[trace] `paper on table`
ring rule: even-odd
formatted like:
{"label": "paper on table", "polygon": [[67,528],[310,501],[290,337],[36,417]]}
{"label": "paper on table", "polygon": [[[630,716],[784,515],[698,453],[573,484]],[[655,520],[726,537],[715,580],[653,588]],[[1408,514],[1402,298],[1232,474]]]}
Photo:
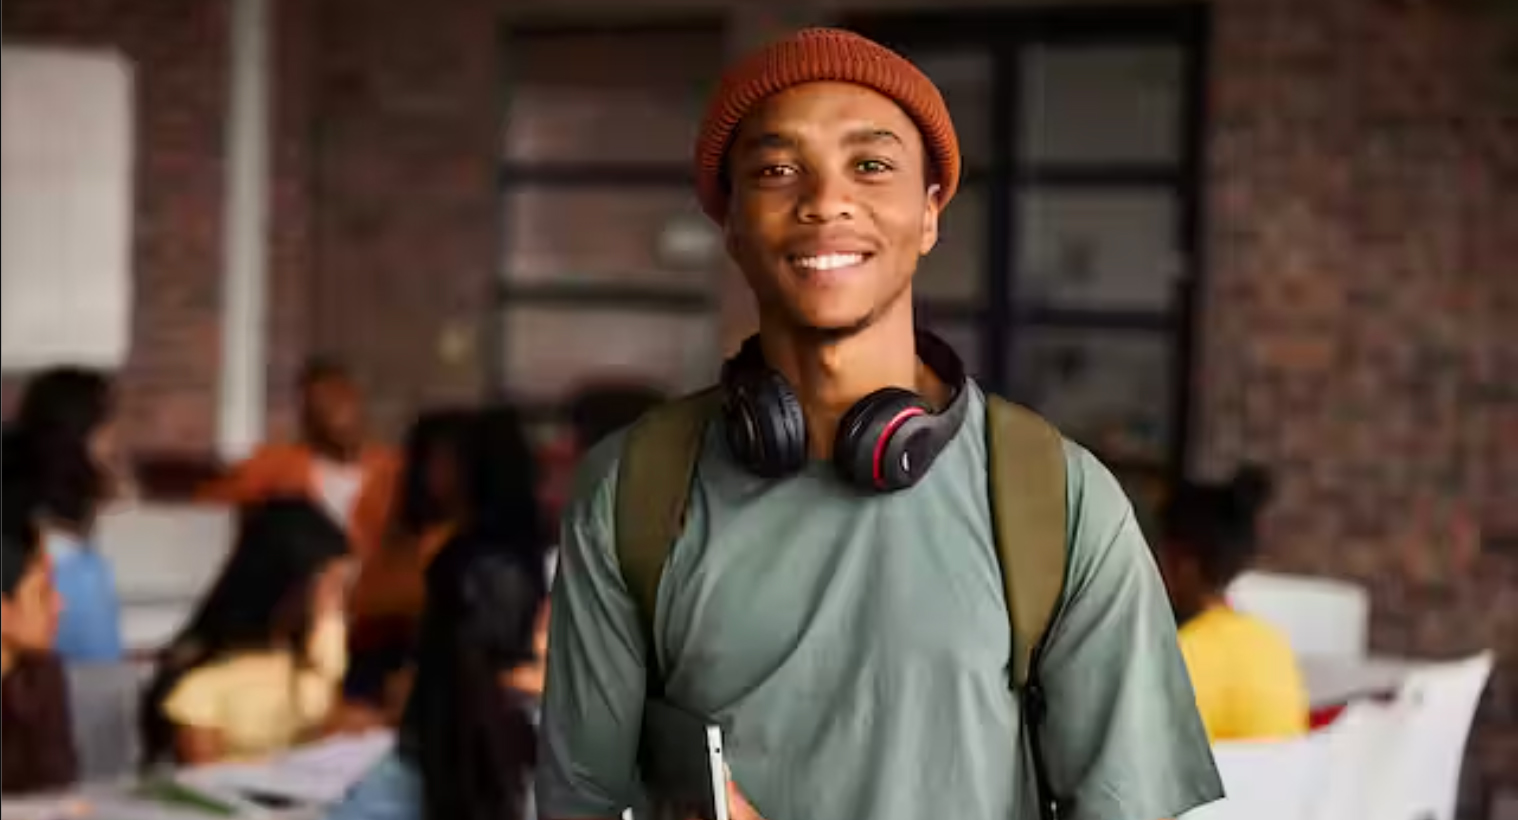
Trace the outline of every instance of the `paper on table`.
{"label": "paper on table", "polygon": [[88,816],[89,803],[75,797],[51,798],[7,799],[0,803],[0,820],[66,820]]}
{"label": "paper on table", "polygon": [[284,799],[303,805],[324,805],[340,801],[394,746],[394,735],[388,731],[333,739],[298,749],[276,759],[257,764],[231,764],[204,768],[181,773],[178,779],[188,784],[224,791],[250,792]]}
{"label": "paper on table", "polygon": [[[216,820],[217,815],[169,805],[161,801],[139,797],[124,789],[110,787],[90,790],[66,797],[51,799],[6,800],[0,805],[0,815],[5,820]],[[232,817],[254,820],[263,813],[239,810]]]}

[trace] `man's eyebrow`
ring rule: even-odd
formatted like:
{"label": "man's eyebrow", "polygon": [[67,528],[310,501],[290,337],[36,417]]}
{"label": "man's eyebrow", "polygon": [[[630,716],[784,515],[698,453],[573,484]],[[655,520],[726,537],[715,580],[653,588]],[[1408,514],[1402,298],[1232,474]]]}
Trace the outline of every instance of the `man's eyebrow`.
{"label": "man's eyebrow", "polygon": [[898,134],[886,128],[880,127],[864,127],[849,132],[844,139],[844,144],[852,146],[875,144],[886,142],[892,142],[904,147],[905,143]]}
{"label": "man's eyebrow", "polygon": [[[737,151],[769,150],[796,150],[800,145],[800,141],[794,137],[778,132],[771,131],[744,137],[736,147]],[[842,143],[849,147],[886,143],[894,143],[900,146],[905,146],[905,141],[896,133],[887,128],[872,126],[866,126],[849,131],[843,136]]]}
{"label": "man's eyebrow", "polygon": [[768,150],[791,150],[797,148],[799,144],[797,140],[777,132],[766,132],[743,138],[735,148],[739,151]]}

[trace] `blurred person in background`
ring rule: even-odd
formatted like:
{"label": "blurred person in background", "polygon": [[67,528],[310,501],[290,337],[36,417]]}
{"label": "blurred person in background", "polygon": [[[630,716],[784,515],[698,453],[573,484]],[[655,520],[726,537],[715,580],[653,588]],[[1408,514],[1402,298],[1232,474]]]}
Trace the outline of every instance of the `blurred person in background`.
{"label": "blurred person in background", "polygon": [[[513,556],[522,566],[534,566],[546,584],[551,573],[547,546],[550,533],[536,495],[539,482],[539,470],[520,415],[513,407],[495,406],[481,411],[469,427],[464,448],[465,507],[457,528],[456,540],[487,543],[495,551]],[[534,677],[541,682],[545,657],[539,657],[519,673],[523,680]],[[544,600],[536,622],[542,642],[547,640],[548,606]]]}
{"label": "blurred person in background", "polygon": [[470,427],[464,450],[467,507],[456,532],[426,571],[426,606],[416,660],[415,681],[409,695],[396,754],[376,768],[333,815],[336,820],[532,820],[530,773],[535,761],[535,726],[547,647],[546,598],[548,579],[544,566],[544,530],[535,497],[536,471],[518,414],[504,407],[484,410]]}
{"label": "blurred person in background", "polygon": [[123,494],[126,482],[116,423],[116,395],[110,380],[100,372],[79,368],[62,368],[43,372],[30,381],[4,442],[4,485],[25,487],[52,566],[54,583],[64,602],[55,650],[68,663],[112,663],[121,660],[123,653],[119,600],[114,569],[95,541],[96,524],[103,507]]}
{"label": "blurred person in background", "polygon": [[228,563],[186,627],[163,654],[156,676],[145,693],[141,719],[146,765],[173,764],[201,765],[228,759],[260,758],[318,737],[327,725],[346,667],[346,594],[353,563],[345,536],[324,512],[305,499],[273,500],[241,510],[237,540]]}
{"label": "blurred person in background", "polygon": [[3,714],[3,756],[0,792],[8,796],[61,789],[74,783],[78,768],[73,742],[67,686],[62,667],[52,651],[57,632],[61,602],[53,585],[51,562],[44,550],[28,503],[21,498],[21,486],[8,481],[4,484],[3,545],[3,588],[0,592],[0,650],[3,654],[3,684],[0,688],[0,710]]}
{"label": "blurred person in background", "polygon": [[541,455],[544,474],[541,502],[547,519],[557,521],[571,487],[575,468],[579,460],[603,439],[630,425],[647,412],[666,401],[667,395],[657,388],[635,383],[603,382],[588,384],[575,391],[568,403],[568,432],[544,449]]}
{"label": "blurred person in background", "polygon": [[535,763],[537,701],[541,693],[541,662],[546,636],[539,623],[547,586],[538,564],[513,551],[500,552],[491,542],[459,538],[447,545],[427,572],[428,605],[419,646],[416,679],[401,727],[396,751],[372,771],[330,817],[339,820],[533,820],[531,773]]}
{"label": "blurred person in background", "polygon": [[372,554],[383,540],[389,521],[399,461],[391,449],[368,440],[362,391],[348,369],[335,361],[313,360],[304,367],[300,380],[301,438],[297,443],[266,444],[224,476],[199,489],[200,500],[244,506],[276,498],[307,497],[319,506],[347,532],[355,553],[362,557]]}
{"label": "blurred person in background", "polygon": [[391,524],[383,547],[363,563],[351,597],[350,667],[345,681],[343,713],[336,723],[346,732],[394,724],[404,703],[398,678],[411,663],[412,651],[425,601],[425,570],[437,553],[454,534],[469,505],[462,450],[475,414],[469,411],[453,410],[425,413],[413,425],[407,436],[398,497],[394,505]]}
{"label": "blurred person in background", "polygon": [[569,403],[569,418],[577,452],[587,452],[602,440],[631,425],[650,410],[666,401],[667,397],[663,391],[649,385],[609,383],[589,386],[577,392]]}
{"label": "blurred person in background", "polygon": [[1271,480],[1262,470],[1245,467],[1227,484],[1182,483],[1166,504],[1159,558],[1179,626],[1179,642],[1190,673],[1200,712],[1211,741],[1265,740],[1287,738],[1305,733],[1309,726],[1309,704],[1305,683],[1286,636],[1260,619],[1236,611],[1227,604],[1226,593],[1232,582],[1252,564],[1258,549],[1258,517],[1271,495]]}

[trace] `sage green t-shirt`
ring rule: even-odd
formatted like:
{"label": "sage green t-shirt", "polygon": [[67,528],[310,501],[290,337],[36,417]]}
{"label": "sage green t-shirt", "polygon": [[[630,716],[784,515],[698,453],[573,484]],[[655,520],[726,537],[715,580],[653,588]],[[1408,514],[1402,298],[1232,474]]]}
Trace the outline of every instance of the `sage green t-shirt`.
{"label": "sage green t-shirt", "polygon": [[[983,398],[977,389],[965,424],[919,486],[898,494],[872,495],[853,490],[821,462],[781,482],[752,476],[733,460],[714,424],[700,459],[685,532],[674,546],[662,579],[654,631],[669,700],[721,723],[735,781],[767,820],[1036,820],[1034,780],[1022,749],[1017,698],[1009,689],[1010,629],[990,519]],[[1178,647],[1175,624],[1159,576],[1126,497],[1111,474],[1087,452],[1072,443],[1067,446],[1070,556],[1066,592],[1040,668],[1049,704],[1043,746],[1054,790],[1072,799],[1071,820],[1163,820],[1223,796]],[[635,764],[645,684],[645,647],[635,605],[622,579],[612,538],[619,436],[588,455],[564,520],[560,568],[554,596],[538,784],[539,811],[545,820],[609,817],[640,801]]]}

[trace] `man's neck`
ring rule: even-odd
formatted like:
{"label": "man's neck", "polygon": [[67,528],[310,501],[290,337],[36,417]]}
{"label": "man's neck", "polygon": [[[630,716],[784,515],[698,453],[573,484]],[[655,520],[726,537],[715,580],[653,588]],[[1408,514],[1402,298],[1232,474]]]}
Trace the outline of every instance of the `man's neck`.
{"label": "man's neck", "polygon": [[761,339],[767,363],[784,375],[800,399],[807,426],[811,459],[831,459],[838,425],[843,415],[859,400],[880,389],[894,387],[925,393],[937,402],[947,391],[917,357],[913,318],[909,302],[905,310],[895,311],[859,333],[837,340],[823,340],[774,325],[761,330]]}
{"label": "man's neck", "polygon": [[13,669],[16,662],[16,656],[14,651],[9,646],[0,647],[0,678],[8,677]]}

